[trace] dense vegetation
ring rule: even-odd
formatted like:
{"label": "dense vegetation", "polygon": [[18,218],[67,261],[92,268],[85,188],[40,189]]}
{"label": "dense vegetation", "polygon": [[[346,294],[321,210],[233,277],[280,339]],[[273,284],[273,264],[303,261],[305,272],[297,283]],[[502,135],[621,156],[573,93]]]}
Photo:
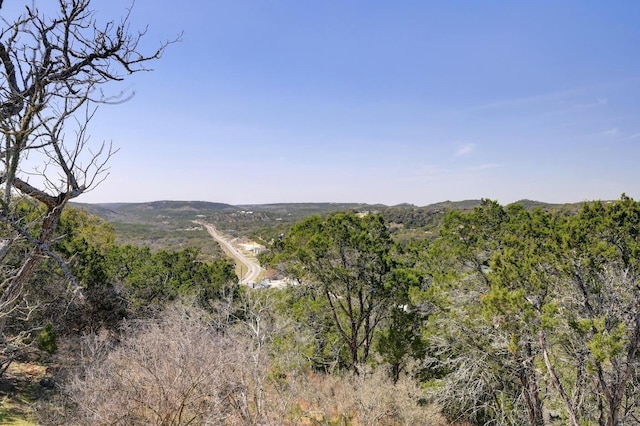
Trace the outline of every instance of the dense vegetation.
{"label": "dense vegetation", "polygon": [[449,211],[435,237],[392,246],[387,233],[380,230],[380,216],[333,215],[326,219],[311,218],[294,227],[277,249],[272,259],[304,283],[290,291],[297,294],[292,303],[305,305],[303,323],[314,328],[315,337],[325,332],[314,356],[351,368],[370,359],[370,348],[375,347],[380,360],[384,360],[395,379],[412,364],[412,374],[428,386],[448,417],[478,424],[546,424],[554,420],[561,424],[618,424],[622,421],[632,421],[638,416],[636,391],[640,336],[639,295],[640,205],[624,195],[619,201],[587,203],[575,215],[566,210],[528,210],[519,203],[505,208],[489,200],[470,211]]}
{"label": "dense vegetation", "polygon": [[[200,202],[169,202],[88,206],[114,224],[68,204],[103,180],[113,149],[107,144],[90,147],[87,129],[98,105],[127,99],[124,93],[108,96],[102,87],[129,74],[149,70],[145,64],[160,57],[170,41],[147,55],[137,49],[146,31],[129,33],[128,12],[122,20],[98,24],[88,0],[60,0],[54,17],[43,16],[34,4],[0,30],[0,134],[2,140],[0,210],[0,386],[3,396],[0,423],[12,420],[11,404],[29,402],[32,413],[21,417],[44,424],[176,425],[197,424],[246,425],[396,425],[400,424],[597,425],[640,424],[640,204],[624,195],[618,201],[586,203],[580,206],[553,206],[525,201],[505,207],[486,199],[422,207],[342,204],[239,206]],[[240,287],[232,263],[213,247],[212,240],[194,220],[206,221],[237,237],[249,236],[269,246],[260,261],[294,282],[284,289],[254,290]],[[25,371],[44,371],[38,382],[24,379]],[[42,162],[30,170],[24,159]]]}
{"label": "dense vegetation", "polygon": [[[640,203],[625,196],[615,202],[587,202],[580,208],[526,208],[521,204],[503,206],[485,199],[472,209],[447,211],[432,232],[399,239],[382,214],[343,212],[310,216],[292,225],[260,259],[298,283],[282,290],[244,290],[239,288],[229,260],[202,261],[194,249],[171,251],[117,244],[112,225],[81,210],[69,210],[62,216],[55,250],[65,258],[71,272],[82,283],[80,295],[67,290],[67,277],[53,260],[45,261],[29,285],[30,317],[13,316],[5,329],[14,338],[13,351],[5,351],[4,366],[36,350],[55,352],[59,343],[75,341],[93,355],[58,367],[56,377],[61,388],[37,411],[45,423],[65,423],[165,424],[166,416],[176,416],[168,424],[202,423],[241,424],[355,423],[364,424],[439,424],[438,411],[451,421],[475,424],[618,424],[635,422],[639,414],[637,397],[640,327],[638,278],[640,273]],[[168,405],[149,411],[131,402],[124,388],[155,401],[150,383],[171,383],[191,370],[185,382],[165,389]],[[118,400],[109,397],[105,387],[123,387]],[[105,421],[116,413],[128,401],[123,419]],[[116,383],[106,377],[114,371],[126,382]],[[155,371],[143,366],[153,352]],[[381,395],[364,389],[374,383]],[[129,361],[140,356],[139,371]],[[84,332],[84,344],[73,338]],[[25,207],[24,216],[37,214]],[[375,419],[366,416],[378,409]]]}

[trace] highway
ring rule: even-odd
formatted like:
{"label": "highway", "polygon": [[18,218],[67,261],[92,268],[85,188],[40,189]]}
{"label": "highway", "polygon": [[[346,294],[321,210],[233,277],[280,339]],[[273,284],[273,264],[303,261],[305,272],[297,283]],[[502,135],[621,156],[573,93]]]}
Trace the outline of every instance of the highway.
{"label": "highway", "polygon": [[224,237],[213,225],[197,221],[197,223],[205,227],[209,233],[223,248],[229,255],[244,265],[245,265],[248,271],[241,279],[240,283],[246,285],[250,285],[258,282],[258,280],[263,270],[259,264],[253,260],[249,258]]}

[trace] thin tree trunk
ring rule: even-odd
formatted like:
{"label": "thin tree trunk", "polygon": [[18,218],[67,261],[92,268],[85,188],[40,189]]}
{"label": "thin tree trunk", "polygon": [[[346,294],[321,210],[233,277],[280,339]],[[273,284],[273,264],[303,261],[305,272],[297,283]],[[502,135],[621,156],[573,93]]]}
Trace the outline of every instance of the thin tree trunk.
{"label": "thin tree trunk", "polygon": [[544,426],[544,421],[542,405],[539,396],[539,388],[534,365],[533,364],[532,349],[531,344],[528,340],[525,345],[525,358],[523,361],[523,368],[521,374],[521,381],[523,385],[523,392],[527,408],[528,419],[531,426]]}
{"label": "thin tree trunk", "polygon": [[[575,408],[569,398],[556,373],[549,356],[546,345],[546,340],[544,335],[541,331],[539,334],[539,340],[543,355],[543,358],[553,386],[559,393],[569,415],[569,421],[572,426],[579,426]],[[575,386],[579,386],[578,382]]]}
{"label": "thin tree trunk", "polygon": [[42,224],[42,228],[38,238],[37,243],[15,276],[10,281],[0,296],[0,333],[4,330],[5,319],[5,315],[1,315],[12,310],[20,297],[24,286],[33,274],[42,261],[45,255],[43,248],[48,247],[53,237],[63,210],[63,205],[53,207],[49,207],[45,218]]}

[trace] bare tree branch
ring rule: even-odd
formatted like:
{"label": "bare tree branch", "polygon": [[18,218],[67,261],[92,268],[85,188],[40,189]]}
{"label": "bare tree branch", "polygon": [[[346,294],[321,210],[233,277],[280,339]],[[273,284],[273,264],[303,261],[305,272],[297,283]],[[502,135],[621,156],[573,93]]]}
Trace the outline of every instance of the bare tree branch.
{"label": "bare tree branch", "polygon": [[[15,245],[10,242],[17,238],[28,244],[22,264],[12,269],[3,264],[4,280],[0,285],[0,318],[10,314],[19,303],[24,288],[44,258],[51,258],[59,265],[75,289],[81,288],[61,257],[51,249],[61,214],[69,201],[92,189],[106,178],[108,162],[116,151],[111,144],[103,142],[92,146],[87,130],[99,104],[123,102],[131,97],[121,90],[110,96],[106,90],[112,82],[122,81],[129,74],[150,70],[149,63],[160,58],[166,47],[180,38],[162,43],[150,53],[144,53],[140,47],[147,28],[139,32],[130,32],[130,7],[119,21],[98,22],[90,0],[58,0],[57,14],[46,16],[34,5],[25,7],[24,13],[12,23],[0,17],[0,188],[0,223],[4,224],[7,235],[0,235],[8,243],[0,249],[0,262]],[[44,208],[44,213],[36,223],[24,223],[18,205],[26,200]],[[0,336],[4,330],[0,323]]]}

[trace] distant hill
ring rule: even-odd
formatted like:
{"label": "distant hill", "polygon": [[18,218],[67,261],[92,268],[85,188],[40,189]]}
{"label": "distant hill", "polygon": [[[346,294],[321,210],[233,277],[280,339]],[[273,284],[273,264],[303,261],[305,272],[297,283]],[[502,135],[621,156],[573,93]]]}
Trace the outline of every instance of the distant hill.
{"label": "distant hill", "polygon": [[537,201],[526,199],[522,199],[510,204],[519,204],[523,205],[527,209],[533,209],[537,208],[546,209],[557,209],[568,204],[556,204]]}
{"label": "distant hill", "polygon": [[198,201],[155,201],[142,203],[102,203],[96,204],[72,203],[73,207],[80,208],[105,220],[113,225],[118,243],[123,244],[131,244],[150,247],[154,249],[182,249],[188,247],[198,247],[203,258],[212,258],[224,256],[217,244],[213,243],[209,234],[201,227],[192,222],[198,219],[212,221],[215,216],[228,214],[238,211],[238,208],[227,204]]}
{"label": "distant hill", "polygon": [[173,218],[194,219],[198,214],[203,215],[207,215],[213,213],[238,211],[237,207],[228,204],[202,201],[177,201],[166,200],[159,201],[136,203],[100,203],[96,204],[76,203],[72,203],[73,206],[83,209],[108,221],[135,223],[148,221],[148,220],[164,216]]}
{"label": "distant hill", "polygon": [[277,215],[283,219],[287,217],[290,219],[297,220],[314,215],[320,215],[343,211],[377,211],[388,207],[380,204],[373,205],[360,203],[325,203],[287,203],[257,204],[243,205],[237,206],[243,209]]}
{"label": "distant hill", "polygon": [[434,203],[423,207],[424,209],[431,210],[443,209],[450,210],[470,210],[478,206],[483,202],[479,199],[471,199],[473,200],[451,201],[447,200],[442,202]]}
{"label": "distant hill", "polygon": [[[71,203],[75,207],[83,209],[113,224],[119,242],[150,246],[158,248],[165,247],[178,248],[196,244],[204,252],[210,252],[211,240],[205,231],[196,231],[193,221],[200,220],[215,224],[222,231],[235,236],[247,236],[264,243],[287,231],[292,224],[312,215],[324,215],[340,211],[375,212],[382,214],[398,239],[408,239],[434,233],[448,210],[470,210],[480,205],[483,200],[476,200],[444,201],[420,207],[410,204],[401,204],[393,206],[378,204],[350,203],[285,203],[232,205],[221,203],[198,201],[173,201],[169,200],[137,203],[109,203],[89,204]],[[581,204],[554,204],[524,199],[517,202],[528,209],[540,208],[550,210],[562,210],[575,213]]]}
{"label": "distant hill", "polygon": [[172,201],[167,200],[139,203],[101,203],[95,204],[71,203],[75,207],[83,209],[110,222],[137,223],[155,222],[159,219],[167,219],[192,220],[199,218],[215,221],[229,222],[234,223],[239,218],[257,220],[264,222],[275,220],[287,222],[294,222],[309,216],[317,214],[321,215],[341,211],[378,211],[388,208],[384,205],[371,205],[360,203],[284,203],[262,204],[246,204],[234,206],[229,204],[199,201]]}
{"label": "distant hill", "polygon": [[[448,210],[470,210],[481,204],[481,199],[455,201],[444,201],[420,207],[410,204],[401,204],[393,206],[378,204],[321,202],[317,203],[282,203],[233,205],[222,203],[199,201],[173,201],[169,200],[137,203],[106,203],[90,204],[72,203],[76,207],[81,208],[110,222],[119,223],[150,224],[172,220],[187,222],[197,219],[207,220],[228,228],[252,228],[269,226],[275,222],[284,223],[293,223],[312,215],[322,215],[340,211],[365,211],[382,213],[388,221],[411,227],[433,226]],[[581,204],[554,204],[524,199],[516,202],[528,209],[538,208],[547,209],[561,209],[575,212]]]}

